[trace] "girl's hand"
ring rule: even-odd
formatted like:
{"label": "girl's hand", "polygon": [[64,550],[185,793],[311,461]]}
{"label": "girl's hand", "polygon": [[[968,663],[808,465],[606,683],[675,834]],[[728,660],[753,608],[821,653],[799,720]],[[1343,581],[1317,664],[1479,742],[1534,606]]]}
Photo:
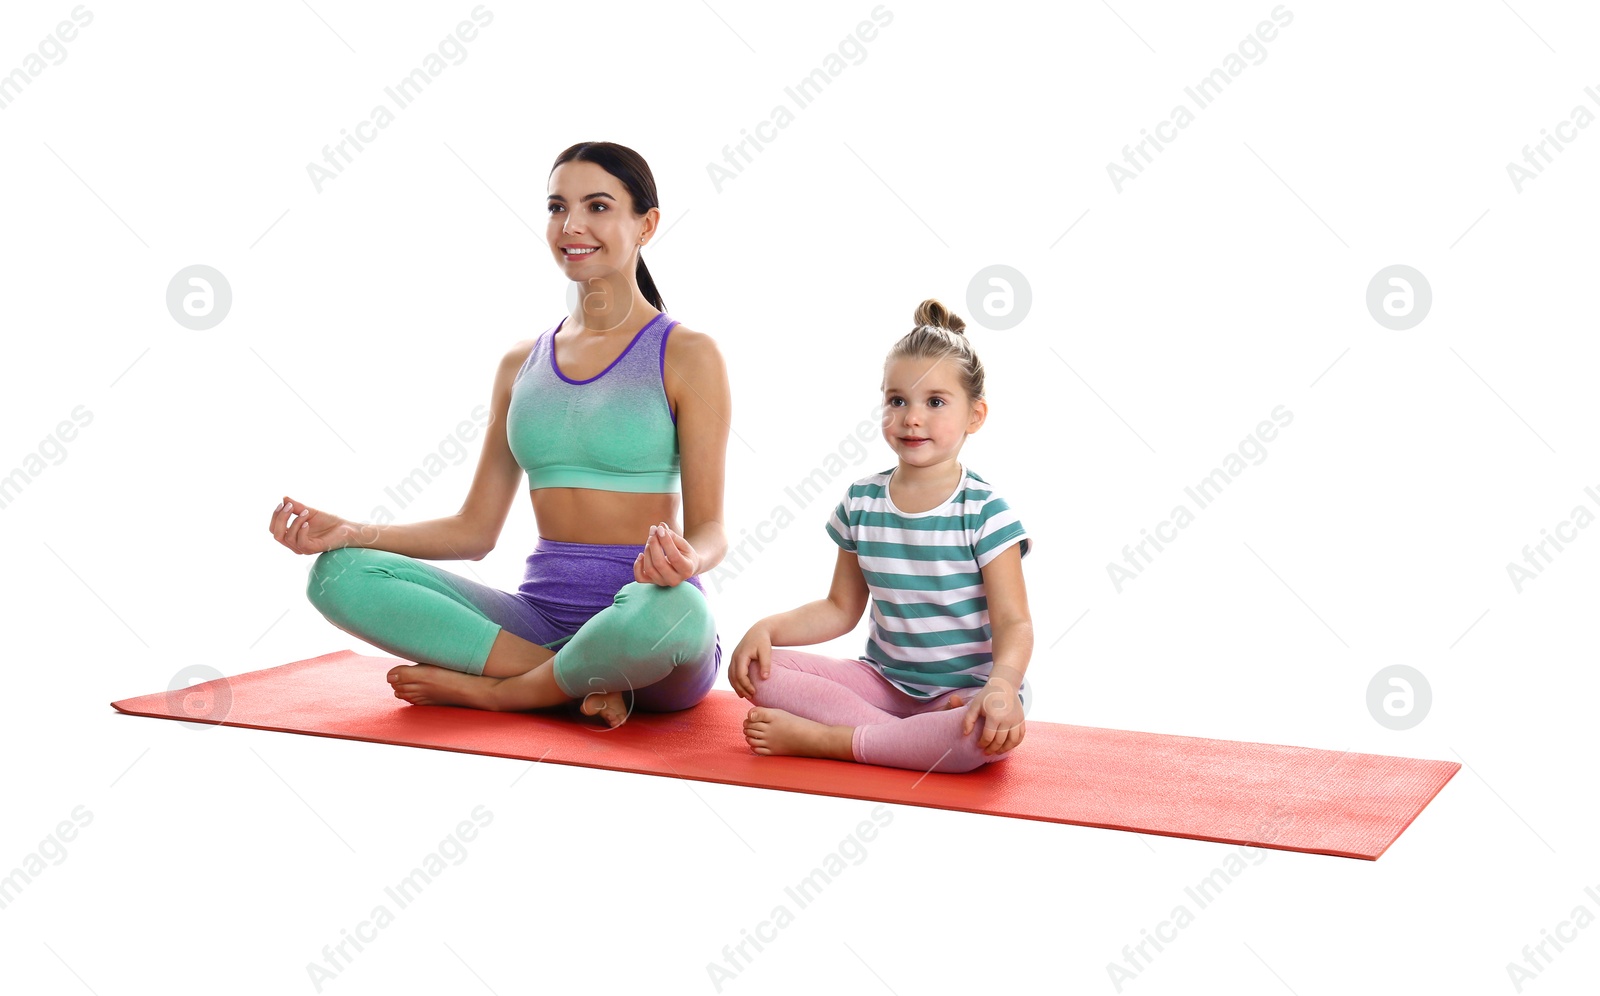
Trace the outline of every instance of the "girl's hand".
{"label": "girl's hand", "polygon": [[269,527],[275,539],[296,553],[314,554],[351,545],[359,534],[359,526],[332,513],[312,508],[285,496],[283,502],[274,510]]}
{"label": "girl's hand", "polygon": [[753,701],[755,686],[749,672],[750,664],[758,664],[762,680],[770,678],[772,645],[769,632],[759,624],[750,629],[731,654],[728,674],[730,683],[737,695]]}
{"label": "girl's hand", "polygon": [[963,735],[970,734],[979,716],[984,717],[984,727],[978,743],[986,754],[998,754],[1012,749],[1022,741],[1025,731],[1022,707],[1015,688],[1005,682],[991,679],[968,706],[963,728]]}
{"label": "girl's hand", "polygon": [[641,583],[652,583],[666,587],[674,586],[697,574],[698,556],[686,539],[672,530],[666,522],[652,525],[643,550],[636,558],[634,566],[635,580]]}

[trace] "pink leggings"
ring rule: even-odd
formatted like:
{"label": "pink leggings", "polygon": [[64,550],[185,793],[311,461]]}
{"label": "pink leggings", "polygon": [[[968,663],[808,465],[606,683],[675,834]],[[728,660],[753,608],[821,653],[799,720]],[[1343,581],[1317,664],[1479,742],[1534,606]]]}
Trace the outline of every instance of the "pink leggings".
{"label": "pink leggings", "polygon": [[[924,771],[966,772],[1010,756],[1011,752],[986,754],[979,743],[984,721],[977,719],[970,734],[961,734],[967,705],[983,690],[979,687],[956,689],[931,699],[919,699],[896,688],[866,661],[834,658],[785,648],[772,650],[770,678],[761,679],[759,666],[752,663],[750,675],[755,688],[754,705],[777,708],[828,725],[853,726],[852,751],[856,762]],[[959,695],[963,705],[948,709],[951,694]],[[1025,705],[1028,693],[1025,681],[1020,696]]]}

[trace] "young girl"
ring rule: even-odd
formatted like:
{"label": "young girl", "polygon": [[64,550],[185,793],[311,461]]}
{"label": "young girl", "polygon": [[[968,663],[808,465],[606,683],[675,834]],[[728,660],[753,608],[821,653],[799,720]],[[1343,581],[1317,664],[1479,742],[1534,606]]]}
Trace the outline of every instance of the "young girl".
{"label": "young girl", "polygon": [[[840,549],[829,597],[763,619],[749,630],[732,654],[728,676],[735,691],[752,702],[743,734],[755,752],[828,758],[927,771],[965,772],[1006,756],[1022,740],[1029,693],[1023,677],[1032,649],[1032,629],[1020,563],[1032,542],[1015,513],[990,485],[956,459],[967,436],[981,427],[987,415],[983,368],[964,335],[965,322],[931,298],[916,309],[915,327],[891,349],[884,370],[884,437],[899,459],[896,467],[853,483],[825,526]],[[821,644],[852,631],[871,597],[872,611],[865,656],[850,661],[772,647]]]}

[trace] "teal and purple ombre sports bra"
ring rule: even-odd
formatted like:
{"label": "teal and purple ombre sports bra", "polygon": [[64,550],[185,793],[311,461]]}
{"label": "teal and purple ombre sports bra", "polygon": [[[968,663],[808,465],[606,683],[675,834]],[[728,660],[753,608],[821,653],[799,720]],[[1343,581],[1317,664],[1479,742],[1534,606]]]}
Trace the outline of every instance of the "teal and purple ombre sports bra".
{"label": "teal and purple ombre sports bra", "polygon": [[663,312],[641,329],[620,356],[602,372],[585,380],[571,380],[558,369],[554,340],[565,320],[539,337],[514,382],[506,425],[508,444],[519,465],[526,471],[529,489],[569,487],[636,493],[674,493],[680,491],[680,457],[675,420],[663,385],[667,335],[678,323]]}

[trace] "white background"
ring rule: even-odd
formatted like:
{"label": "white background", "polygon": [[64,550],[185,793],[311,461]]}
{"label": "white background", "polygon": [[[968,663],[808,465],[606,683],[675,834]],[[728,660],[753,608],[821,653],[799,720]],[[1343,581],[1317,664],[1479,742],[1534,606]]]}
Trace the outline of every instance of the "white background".
{"label": "white background", "polygon": [[[988,369],[992,418],[962,458],[1006,493],[1038,543],[1025,565],[1036,635],[1033,720],[1464,761],[1466,766],[1378,862],[1271,851],[1201,911],[1183,894],[1237,850],[1226,845],[905,807],[852,864],[722,992],[967,992],[1022,983],[1041,991],[1116,993],[1106,967],[1185,902],[1197,916],[1122,992],[1515,992],[1505,967],[1600,891],[1593,822],[1594,594],[1600,531],[1587,529],[1518,593],[1505,566],[1595,497],[1594,188],[1600,128],[1587,127],[1518,193],[1505,168],[1600,89],[1594,14],[1579,3],[1287,4],[1293,22],[1119,194],[1106,171],[1271,14],[1271,3],[884,5],[893,21],[719,193],[706,170],[872,14],[871,2],[488,5],[494,21],[319,194],[305,171],[447,37],[473,3],[90,4],[94,21],[1,112],[4,353],[0,475],[20,466],[79,404],[94,418],[0,513],[8,701],[0,871],[21,865],[77,806],[93,819],[0,914],[8,991],[315,992],[307,971],[479,805],[493,821],[323,992],[716,991],[707,971],[870,815],[871,803],[465,755],[122,717],[108,701],[159,690],[190,664],[234,674],[354,647],[305,600],[306,568],[265,529],[282,494],[362,520],[487,398],[499,356],[561,318],[567,290],[543,238],[545,180],[555,155],[577,140],[617,140],[646,156],[660,185],[664,233],[645,252],[671,315],[717,339],[735,392],[727,493],[731,539],[756,526],[870,411],[884,353],[928,295],[963,313]],[[757,618],[824,594],[833,558],[819,502],[712,596],[726,648]],[[1294,422],[1120,594],[1106,571],[1280,404]],[[180,327],[163,304],[172,275],[194,262],[217,267],[233,286],[232,312],[207,332]],[[1367,282],[1394,262],[1418,268],[1432,285],[1433,310],[1412,330],[1390,331],[1366,311]],[[1402,662],[1428,677],[1432,711],[1407,732],[1376,723],[1364,701],[1373,674]],[[974,273],[1000,262],[1025,274],[1033,306],[1015,329],[985,329],[965,300]],[[66,0],[0,9],[0,74],[18,67],[73,9]],[[522,502],[490,558],[446,567],[510,589],[537,534]],[[1584,928],[1524,992],[1576,992],[1600,970],[1600,929]],[[398,516],[414,522],[457,511],[472,477],[478,444]],[[880,442],[847,478],[890,466]],[[828,648],[856,654],[864,629]]]}

